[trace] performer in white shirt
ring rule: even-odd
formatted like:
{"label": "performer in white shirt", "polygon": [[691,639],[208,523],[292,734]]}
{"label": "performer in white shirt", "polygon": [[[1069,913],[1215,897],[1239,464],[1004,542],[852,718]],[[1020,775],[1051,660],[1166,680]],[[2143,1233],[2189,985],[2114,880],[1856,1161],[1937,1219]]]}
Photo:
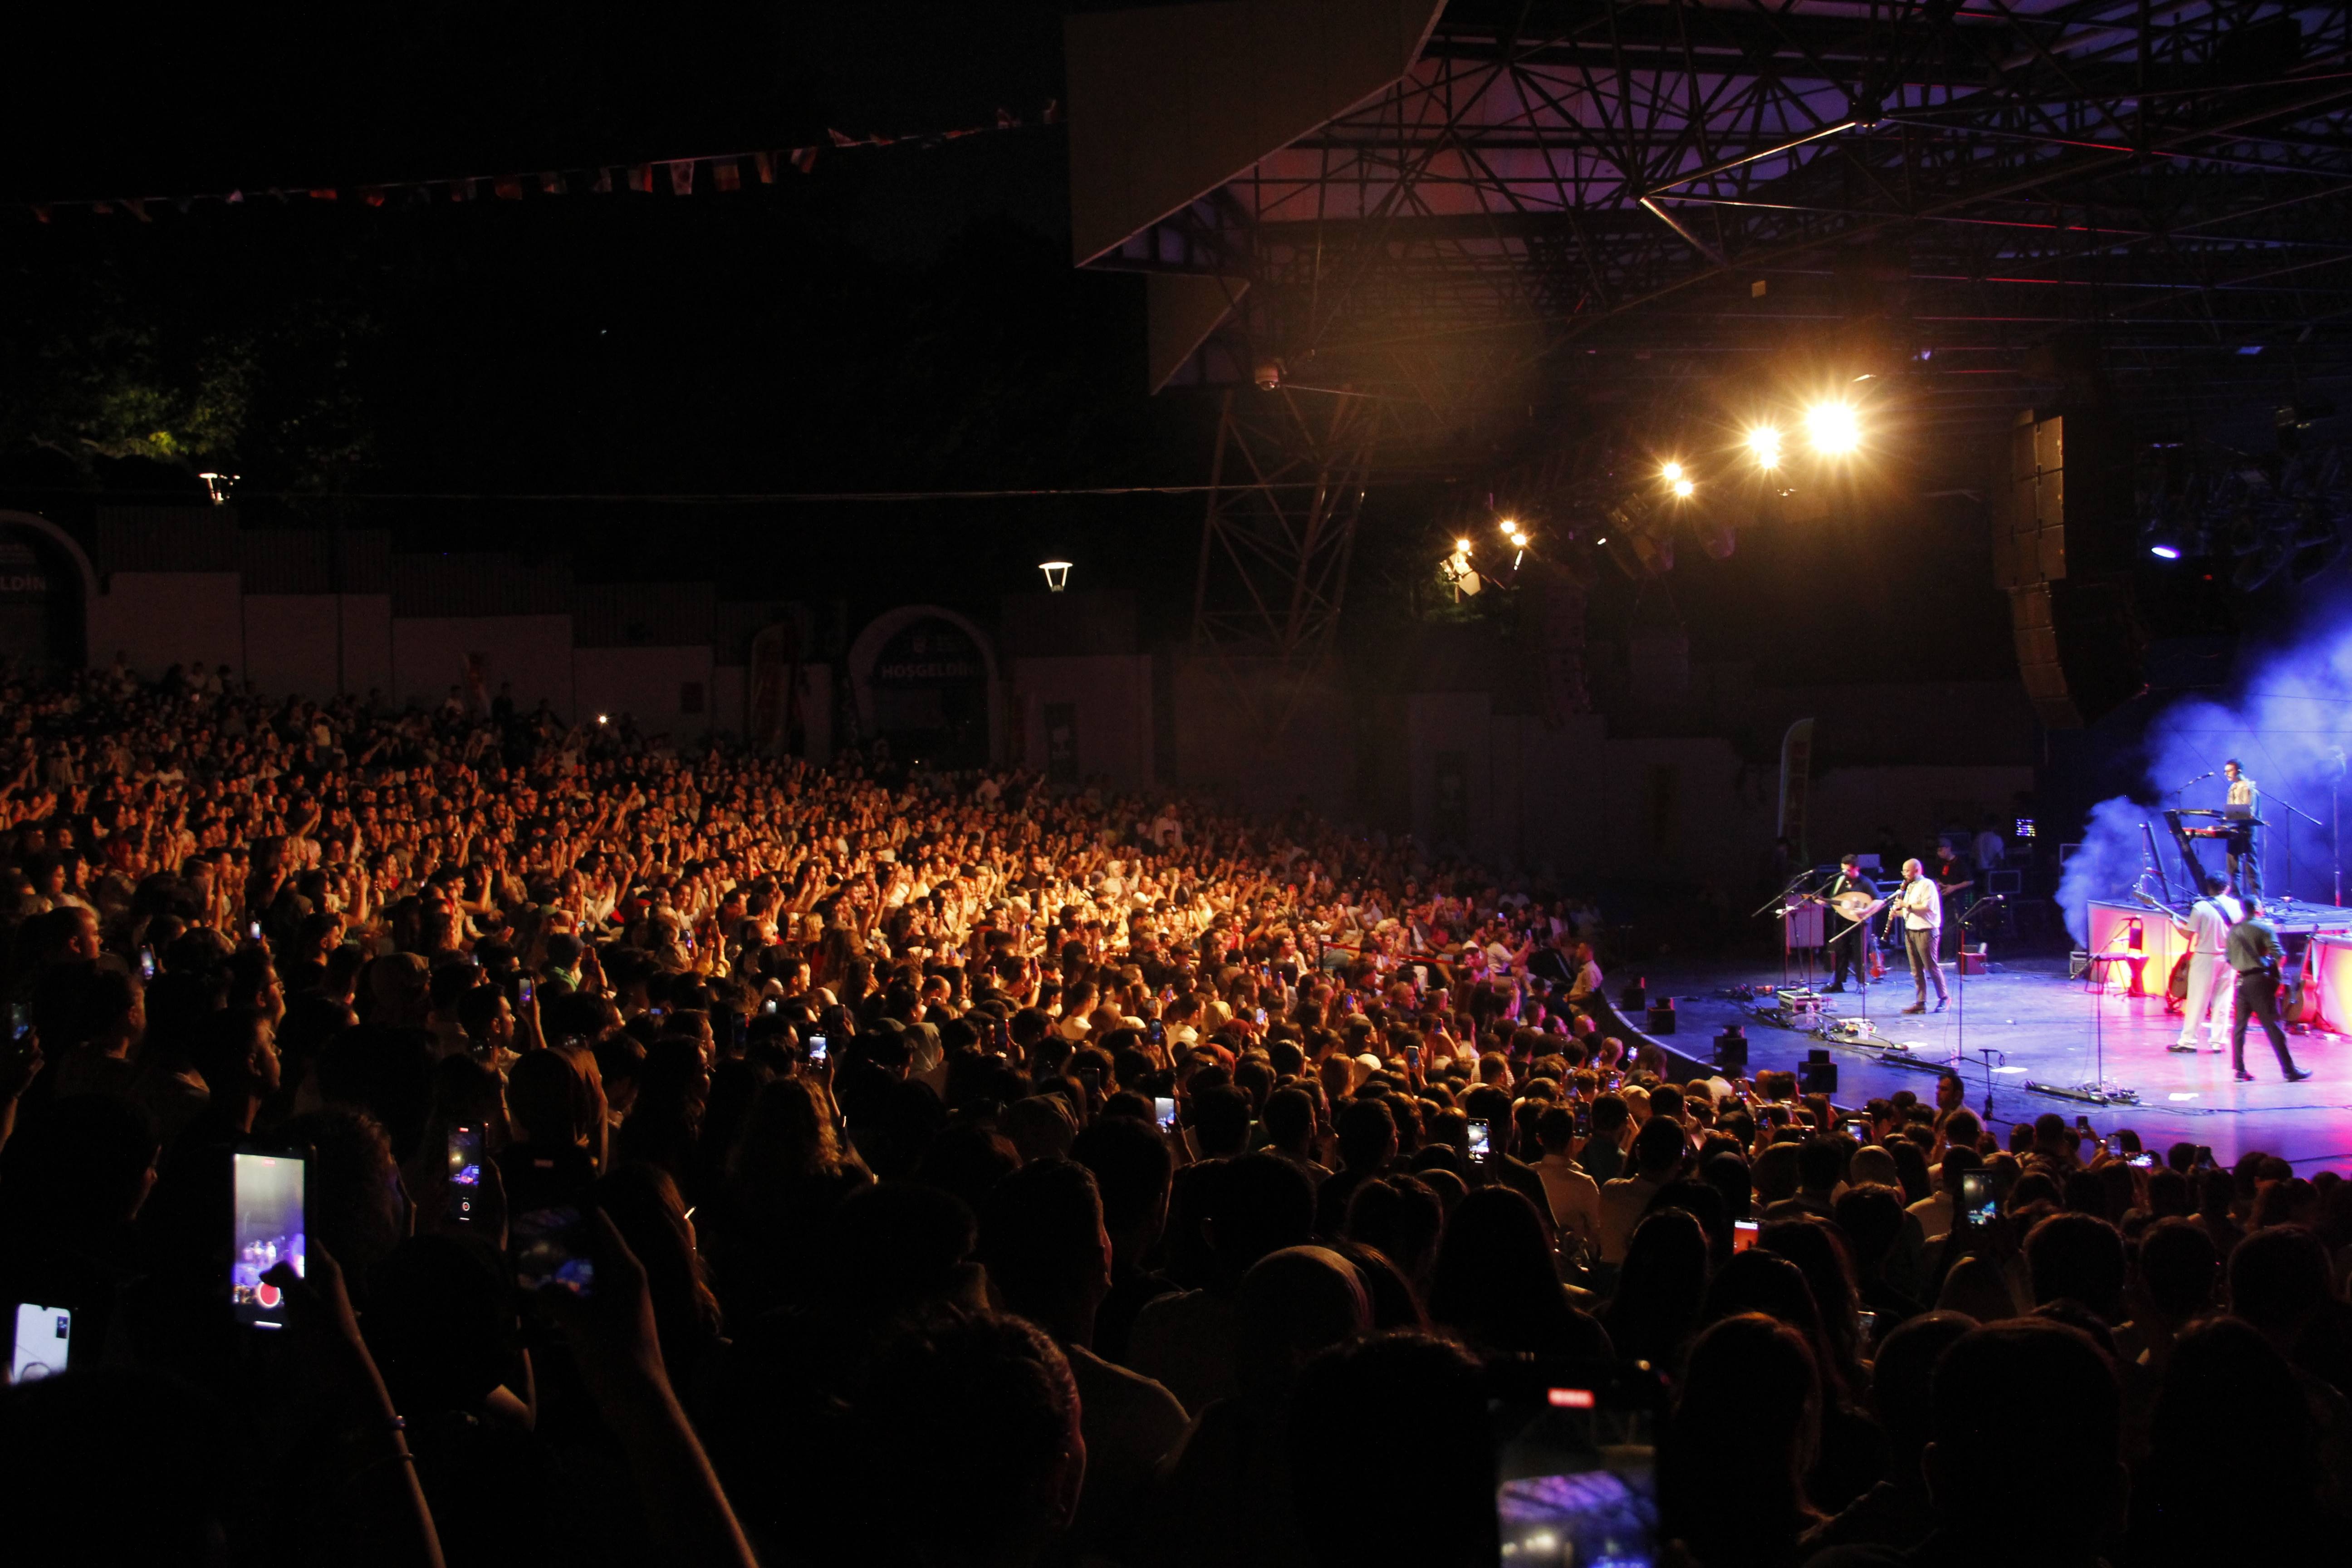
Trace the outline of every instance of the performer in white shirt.
{"label": "performer in white shirt", "polygon": [[1937,952],[1942,921],[1941,894],[1935,879],[1927,875],[1921,860],[1912,858],[1902,864],[1903,886],[1893,904],[1903,919],[1906,952],[1915,983],[1915,1003],[1901,1010],[1907,1014],[1925,1013],[1927,984],[1932,981],[1937,997],[1935,1011],[1943,1011],[1948,999]]}
{"label": "performer in white shirt", "polygon": [[[2244,918],[2239,903],[2229,895],[2224,879],[2209,876],[2203,882],[2204,896],[2195,902],[2186,921],[2173,921],[2189,942],[2187,992],[2179,1037],[2168,1049],[2177,1052],[2194,1052],[2200,1029],[2207,1031],[2207,1050],[2219,1053],[2231,1026],[2231,991],[2220,984],[2228,973],[2225,958],[2230,928]],[[2221,1005],[2219,1016],[2210,1016],[2217,1002]]]}
{"label": "performer in white shirt", "polygon": [[2225,761],[2223,772],[2229,784],[2225,804],[2231,828],[2226,841],[2228,871],[2234,892],[2242,898],[2259,897],[2262,890],[2257,835],[2259,831],[2251,819],[2259,816],[2259,785],[2243,773],[2240,762],[2235,757]]}

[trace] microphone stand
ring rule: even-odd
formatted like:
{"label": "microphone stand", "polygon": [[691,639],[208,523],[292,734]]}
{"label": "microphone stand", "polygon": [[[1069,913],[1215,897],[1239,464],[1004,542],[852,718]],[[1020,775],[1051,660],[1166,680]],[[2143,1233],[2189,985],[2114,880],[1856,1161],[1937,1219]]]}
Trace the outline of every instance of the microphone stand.
{"label": "microphone stand", "polygon": [[1956,1034],[1955,1060],[1965,1057],[1965,1002],[1969,924],[1979,912],[1990,910],[2004,901],[2006,895],[1989,894],[1971,905],[1958,921],[1958,945],[1955,975]]}
{"label": "microphone stand", "polygon": [[[2286,841],[2287,875],[2285,884],[2285,893],[2288,900],[2294,900],[2294,856],[2292,832],[2292,821],[2282,824]],[[2267,799],[2285,807],[2293,816],[2301,817],[2316,827],[2326,828],[2327,825],[2273,792],[2264,791]],[[2340,870],[2338,876],[2337,902],[2341,904]]]}
{"label": "microphone stand", "polygon": [[1751,913],[1750,918],[1759,918],[1769,911],[1775,913],[1782,927],[1783,987],[1790,982],[1790,901],[1806,883],[1820,874],[1816,868],[1808,868],[1799,871],[1783,888]]}

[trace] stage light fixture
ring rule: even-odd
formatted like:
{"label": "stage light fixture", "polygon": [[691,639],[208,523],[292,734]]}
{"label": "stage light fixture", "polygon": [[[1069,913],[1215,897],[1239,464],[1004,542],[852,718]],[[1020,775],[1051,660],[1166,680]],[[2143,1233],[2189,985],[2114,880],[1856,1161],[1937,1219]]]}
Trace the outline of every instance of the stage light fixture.
{"label": "stage light fixture", "polygon": [[1039,568],[1045,576],[1050,593],[1059,593],[1065,590],[1068,574],[1073,563],[1061,560],[1051,560],[1040,563]]}
{"label": "stage light fixture", "polygon": [[1759,466],[1767,470],[1775,468],[1780,464],[1782,435],[1776,427],[1767,425],[1754,427],[1748,434],[1747,442]]}
{"label": "stage light fixture", "polygon": [[1682,465],[1676,461],[1668,461],[1663,466],[1662,472],[1663,478],[1671,484],[1684,480],[1685,471]]}
{"label": "stage light fixture", "polygon": [[1678,500],[1688,500],[1694,495],[1696,487],[1694,482],[1687,479],[1677,479],[1672,486],[1673,493]]}
{"label": "stage light fixture", "polygon": [[2179,547],[2173,544],[2158,542],[2150,546],[2150,553],[2159,559],[2169,561],[2179,560],[2182,552]]}
{"label": "stage light fixture", "polygon": [[1843,456],[1852,454],[1861,445],[1861,434],[1857,414],[1849,404],[1828,402],[1814,405],[1807,411],[1806,421],[1809,437],[1815,449],[1825,456]]}

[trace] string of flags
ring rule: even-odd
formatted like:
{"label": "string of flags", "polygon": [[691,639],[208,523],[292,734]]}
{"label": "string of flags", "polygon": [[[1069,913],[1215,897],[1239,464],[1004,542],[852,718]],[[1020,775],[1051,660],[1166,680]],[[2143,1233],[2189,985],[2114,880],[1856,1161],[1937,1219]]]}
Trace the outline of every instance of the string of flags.
{"label": "string of flags", "polygon": [[879,134],[853,135],[829,128],[825,143],[619,164],[484,175],[462,175],[344,185],[226,191],[173,195],[85,198],[27,204],[33,218],[46,225],[60,214],[79,211],[99,216],[126,215],[139,223],[152,223],[157,208],[187,213],[198,203],[215,202],[233,206],[261,199],[337,202],[351,200],[379,208],[398,198],[415,203],[524,199],[525,195],[559,196],[579,192],[607,195],[618,190],[648,195],[665,187],[673,196],[742,191],[748,183],[773,185],[780,169],[805,176],[814,172],[820,152],[905,146],[935,147],[967,137],[1060,123],[1059,101],[1048,99],[1039,114],[1027,120],[1000,107],[992,122],[903,135]]}

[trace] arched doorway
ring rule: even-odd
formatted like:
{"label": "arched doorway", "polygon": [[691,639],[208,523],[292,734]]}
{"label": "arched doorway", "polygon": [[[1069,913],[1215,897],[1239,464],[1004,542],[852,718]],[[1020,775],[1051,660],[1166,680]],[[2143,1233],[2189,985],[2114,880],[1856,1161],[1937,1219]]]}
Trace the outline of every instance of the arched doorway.
{"label": "arched doorway", "polygon": [[26,512],[0,511],[0,656],[19,667],[78,668],[88,665],[87,632],[88,599],[95,591],[95,574],[79,544],[49,521]]}
{"label": "arched doorway", "polygon": [[850,649],[850,671],[864,733],[886,739],[898,759],[948,768],[987,765],[997,755],[995,655],[985,635],[967,618],[939,605],[908,605],[885,614],[864,630]]}

